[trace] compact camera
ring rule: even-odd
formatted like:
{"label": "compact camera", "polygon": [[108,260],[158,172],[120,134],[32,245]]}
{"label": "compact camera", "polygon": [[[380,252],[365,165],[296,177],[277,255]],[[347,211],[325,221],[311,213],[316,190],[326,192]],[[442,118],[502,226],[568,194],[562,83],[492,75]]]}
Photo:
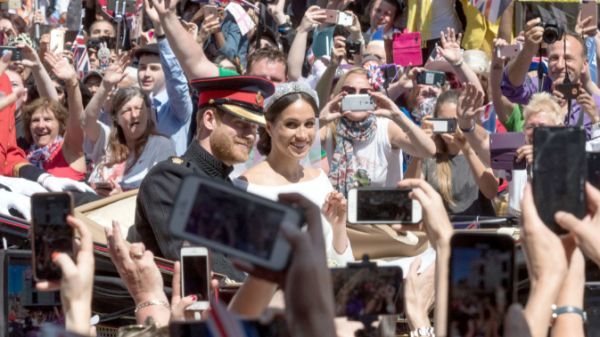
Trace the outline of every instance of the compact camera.
{"label": "compact camera", "polygon": [[362,45],[360,41],[348,41],[347,39],[346,44],[346,56],[348,60],[352,59],[354,55],[359,54],[360,54],[361,50],[361,45]]}

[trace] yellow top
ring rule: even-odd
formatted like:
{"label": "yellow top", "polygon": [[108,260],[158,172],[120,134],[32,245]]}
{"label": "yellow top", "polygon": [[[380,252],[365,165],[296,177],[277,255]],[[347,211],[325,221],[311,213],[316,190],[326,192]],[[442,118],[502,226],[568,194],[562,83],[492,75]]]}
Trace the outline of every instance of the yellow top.
{"label": "yellow top", "polygon": [[[496,23],[490,23],[476,8],[469,4],[468,0],[460,0],[466,17],[467,25],[463,34],[462,45],[463,49],[477,49],[485,51],[490,57],[493,47],[493,40],[497,34],[500,20]],[[432,9],[432,0],[408,0],[408,16],[407,27],[410,32],[421,31],[423,46],[425,46],[426,41],[430,39],[431,33],[429,30],[431,25]]]}

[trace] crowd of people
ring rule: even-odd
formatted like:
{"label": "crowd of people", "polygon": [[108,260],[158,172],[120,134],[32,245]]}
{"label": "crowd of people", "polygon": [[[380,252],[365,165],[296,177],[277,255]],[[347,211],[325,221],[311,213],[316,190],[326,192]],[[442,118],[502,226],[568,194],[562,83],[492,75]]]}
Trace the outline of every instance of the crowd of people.
{"label": "crowd of people", "polygon": [[[31,220],[31,196],[36,193],[70,191],[77,206],[137,190],[134,221],[126,234],[118,222],[105,229],[111,259],[134,301],[136,322],[154,326],[144,334],[166,336],[173,321],[200,319],[185,309],[197,299],[181,296],[179,262],[175,262],[170,300],[153,256],[178,261],[185,242],[172,234],[168,224],[182,180],[189,175],[205,176],[254,194],[301,208],[307,225],[306,231],[282,223],[281,230],[293,249],[288,268],[281,272],[268,271],[211,251],[212,271],[241,286],[226,308],[215,299],[211,315],[237,315],[248,318],[262,318],[271,306],[283,308],[290,336],[351,336],[347,326],[334,320],[336,309],[329,267],[342,267],[366,254],[384,264],[404,265],[403,312],[412,336],[451,336],[447,330],[450,244],[453,233],[452,216],[518,218],[520,223],[519,247],[526,255],[530,292],[523,306],[514,303],[498,321],[504,321],[504,336],[566,336],[584,336],[585,261],[600,266],[600,190],[588,183],[585,188],[587,214],[582,219],[565,212],[555,213],[555,221],[568,233],[558,236],[540,218],[530,184],[534,159],[534,129],[543,126],[584,128],[587,152],[600,151],[600,81],[596,67],[600,51],[600,32],[592,17],[580,16],[564,23],[559,39],[547,40],[547,18],[527,16],[526,22],[516,22],[518,1],[507,6],[495,23],[468,0],[300,0],[247,1],[137,0],[125,13],[117,14],[107,1],[86,0],[78,10],[74,1],[40,1],[34,10],[29,1],[0,8],[0,38],[9,49],[0,60],[0,213]],[[51,260],[63,270],[60,282],[38,281],[38,290],[60,290],[66,330],[84,336],[96,334],[90,324],[94,268],[93,238],[85,221],[70,215],[67,220],[79,242],[76,256],[53,252]],[[349,190],[359,187],[412,189],[410,197],[422,206],[422,221],[417,225],[357,225],[347,222]],[[526,140],[514,153],[520,168],[501,170],[492,167],[490,137],[509,132]],[[364,94],[371,102],[361,109],[344,108],[345,98]],[[76,40],[68,42],[66,31],[77,11],[83,14]],[[418,36],[417,54],[403,54],[402,36]],[[455,126],[444,132],[434,131],[436,118]],[[398,66],[407,57],[421,59],[423,64]],[[559,88],[565,83],[575,89],[572,98]],[[57,48],[56,31],[62,31],[66,42]],[[500,323],[485,336],[501,336]],[[517,50],[514,54],[500,52],[511,45]]]}

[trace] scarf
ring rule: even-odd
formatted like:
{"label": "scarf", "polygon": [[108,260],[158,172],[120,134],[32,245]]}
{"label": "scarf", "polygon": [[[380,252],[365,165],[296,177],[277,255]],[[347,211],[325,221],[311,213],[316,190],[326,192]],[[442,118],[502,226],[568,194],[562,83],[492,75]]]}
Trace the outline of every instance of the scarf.
{"label": "scarf", "polygon": [[365,173],[357,169],[358,164],[354,154],[354,142],[370,141],[375,135],[377,127],[377,121],[375,115],[371,115],[364,120],[358,122],[354,122],[344,118],[341,119],[336,128],[336,143],[330,169],[329,176],[330,181],[335,189],[347,196],[348,190],[355,187],[359,184],[363,186],[370,184],[368,177],[364,177]]}
{"label": "scarf", "polygon": [[55,153],[62,148],[63,141],[63,137],[57,136],[54,142],[48,145],[42,147],[32,144],[29,150],[27,157],[28,161],[33,165],[43,170],[44,168],[44,164],[49,160],[54,157]]}

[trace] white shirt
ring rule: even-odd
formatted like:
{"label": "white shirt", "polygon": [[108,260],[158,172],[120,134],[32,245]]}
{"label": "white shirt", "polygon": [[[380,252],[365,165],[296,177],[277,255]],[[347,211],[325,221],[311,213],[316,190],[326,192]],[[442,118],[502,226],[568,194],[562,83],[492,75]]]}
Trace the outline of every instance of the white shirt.
{"label": "white shirt", "polygon": [[[281,185],[259,185],[240,180],[234,180],[234,184],[238,186],[245,186],[248,192],[265,197],[272,200],[277,200],[279,193],[289,193],[294,192],[302,195],[321,208],[325,201],[327,195],[334,190],[326,174],[321,169],[319,176],[314,179],[291,184]],[[328,262],[329,266],[346,266],[347,262],[355,261],[349,241],[347,248],[342,254],[338,254],[333,247],[333,233],[330,224],[325,217],[321,213],[322,226],[326,247]]]}
{"label": "white shirt", "polygon": [[[403,155],[401,149],[393,149],[389,139],[388,129],[390,120],[383,117],[377,117],[377,128],[375,137],[368,141],[354,142],[353,148],[356,159],[358,163],[358,168],[365,170],[370,181],[370,186],[375,187],[395,187],[398,182],[403,179]],[[328,160],[330,167],[334,152],[333,141],[333,135],[329,135],[325,145]]]}

